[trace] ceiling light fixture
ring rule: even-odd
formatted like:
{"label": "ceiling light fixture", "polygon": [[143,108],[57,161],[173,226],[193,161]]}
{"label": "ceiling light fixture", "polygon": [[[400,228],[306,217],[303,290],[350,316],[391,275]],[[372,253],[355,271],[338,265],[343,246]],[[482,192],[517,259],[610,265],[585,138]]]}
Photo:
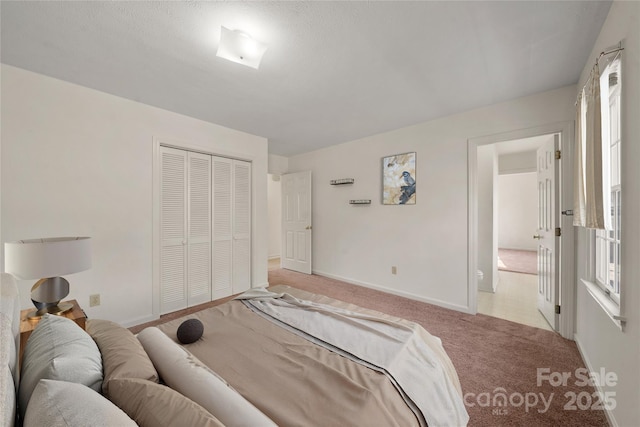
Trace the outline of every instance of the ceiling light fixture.
{"label": "ceiling light fixture", "polygon": [[221,27],[221,37],[219,46],[217,52],[217,56],[241,64],[258,69],[263,55],[267,48],[266,45],[255,40],[245,33],[238,30],[231,30],[225,27]]}

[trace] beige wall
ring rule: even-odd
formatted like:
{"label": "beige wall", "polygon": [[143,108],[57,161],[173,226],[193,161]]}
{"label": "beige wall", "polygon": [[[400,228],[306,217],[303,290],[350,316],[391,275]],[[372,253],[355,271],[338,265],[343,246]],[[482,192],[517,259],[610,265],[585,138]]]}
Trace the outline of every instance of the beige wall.
{"label": "beige wall", "polygon": [[[486,107],[369,137],[290,158],[289,171],[313,170],[313,225],[314,235],[313,256],[314,272],[381,289],[469,312],[467,258],[468,249],[467,220],[468,175],[467,154],[468,139],[561,122],[572,121],[574,117],[575,86],[571,86]],[[417,204],[410,206],[381,206],[381,157],[411,151],[417,152]],[[355,184],[347,186],[331,186],[328,181],[338,178],[355,178]],[[348,204],[349,199],[372,199],[370,206],[353,206]],[[397,275],[391,275],[391,266],[398,266]]]}
{"label": "beige wall", "polygon": [[[610,412],[612,424],[620,426],[640,426],[640,285],[640,220],[640,137],[640,25],[640,2],[615,1],[612,6],[609,14],[582,74],[579,88],[584,84],[596,57],[600,52],[623,40],[624,46],[622,72],[622,162],[621,166],[623,199],[622,206],[621,279],[622,285],[623,313],[628,319],[625,330],[621,331],[605,313],[579,280],[577,285],[576,341],[589,368],[596,371],[602,367],[618,376],[617,385],[601,387],[604,392],[615,393],[616,408]],[[586,269],[588,232],[582,230],[578,235],[577,267],[578,277],[587,278]]]}
{"label": "beige wall", "polygon": [[478,252],[478,270],[483,272],[482,280],[478,279],[478,289],[484,291],[495,292],[498,284],[497,253],[498,246],[497,235],[498,213],[495,207],[498,196],[498,189],[495,184],[498,176],[497,157],[494,145],[486,145],[478,148],[477,153],[477,172],[478,182],[477,186],[478,196],[478,241],[484,244],[483,250]]}
{"label": "beige wall", "polygon": [[268,207],[269,243],[268,248],[269,246],[268,254],[269,258],[280,257],[281,253],[281,186],[280,175],[269,174],[267,178]]}
{"label": "beige wall", "polygon": [[[215,153],[253,161],[253,239],[252,284],[256,286],[267,284],[267,210],[266,181],[268,156],[266,139],[212,124],[9,66],[2,65],[2,237],[4,241],[29,238],[71,235],[87,235],[93,238],[93,266],[90,270],[69,276],[72,298],[76,298],[89,316],[114,320],[127,325],[153,319],[152,256],[153,233],[152,229],[153,139],[174,140]],[[19,281],[23,308],[30,306],[29,293],[31,281]],[[101,294],[101,306],[89,308],[88,296],[95,293]]]}
{"label": "beige wall", "polygon": [[537,231],[538,209],[537,176],[535,172],[499,175],[498,180],[498,206],[499,230],[498,244],[500,248],[526,250],[537,250],[537,241],[532,238]]}

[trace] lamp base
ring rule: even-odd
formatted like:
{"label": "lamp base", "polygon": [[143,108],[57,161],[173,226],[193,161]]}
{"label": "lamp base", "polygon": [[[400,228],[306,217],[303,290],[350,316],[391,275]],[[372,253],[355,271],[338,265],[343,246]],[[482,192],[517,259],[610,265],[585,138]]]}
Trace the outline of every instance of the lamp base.
{"label": "lamp base", "polygon": [[41,318],[44,314],[48,314],[60,315],[73,308],[73,304],[59,302],[69,294],[69,282],[65,279],[61,277],[42,278],[32,286],[31,293],[31,299],[37,310],[28,313],[27,318],[33,320]]}
{"label": "lamp base", "polygon": [[39,319],[46,314],[61,315],[66,312],[74,308],[72,303],[63,302],[56,305],[44,307],[40,309],[32,311],[27,314],[27,318],[31,320],[35,320]]}

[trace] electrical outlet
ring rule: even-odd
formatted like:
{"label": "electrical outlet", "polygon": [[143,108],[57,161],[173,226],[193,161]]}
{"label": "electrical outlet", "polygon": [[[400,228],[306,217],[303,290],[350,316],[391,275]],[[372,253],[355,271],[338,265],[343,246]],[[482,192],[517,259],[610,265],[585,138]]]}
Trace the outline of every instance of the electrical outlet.
{"label": "electrical outlet", "polygon": [[100,304],[100,294],[94,294],[89,296],[89,303],[90,307],[99,306]]}
{"label": "electrical outlet", "polygon": [[391,269],[391,273],[395,275],[396,273],[397,275],[397,268],[396,266],[392,266]]}

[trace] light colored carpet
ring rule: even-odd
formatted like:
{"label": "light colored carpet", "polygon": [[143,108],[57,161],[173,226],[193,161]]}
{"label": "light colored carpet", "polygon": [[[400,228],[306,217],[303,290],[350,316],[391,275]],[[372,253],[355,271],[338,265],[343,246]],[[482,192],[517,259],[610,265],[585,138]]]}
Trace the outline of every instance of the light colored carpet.
{"label": "light colored carpet", "polygon": [[[552,387],[547,381],[537,386],[537,368],[548,368],[551,373],[574,373],[577,368],[585,368],[574,341],[564,339],[556,333],[480,314],[474,316],[382,292],[315,275],[307,275],[283,269],[268,271],[270,285],[284,284],[295,287],[417,322],[434,335],[440,338],[458,373],[470,418],[469,426],[608,426],[603,410],[565,410],[567,393],[575,395],[582,393],[593,395],[595,389],[587,386],[579,387],[573,380],[562,386]],[[549,404],[546,408],[541,400],[527,408],[522,399],[528,398],[532,401],[534,393],[538,398],[542,395]],[[498,407],[494,396],[503,393],[514,403]],[[173,313],[143,326],[161,323],[177,318],[181,313]],[[215,301],[198,307],[202,309],[218,304],[222,301]],[[255,349],[256,364],[260,362],[260,349]],[[135,332],[141,330],[139,326],[130,329]]]}
{"label": "light colored carpet", "polygon": [[[576,387],[575,382],[569,381],[566,386],[551,387],[546,381],[537,386],[537,368],[549,368],[551,372],[570,372],[572,376],[577,368],[585,368],[574,341],[564,339],[556,333],[481,314],[474,316],[378,291],[315,275],[306,275],[283,269],[269,271],[269,284],[284,284],[352,303],[417,322],[434,335],[440,338],[458,373],[463,391],[467,396],[467,402],[475,406],[466,406],[470,417],[469,426],[608,426],[603,410],[565,410],[564,406],[568,403],[565,393],[594,393],[593,387]],[[520,397],[544,396],[547,401],[551,398],[551,402],[546,412],[541,401],[527,410],[524,405],[493,406],[493,398],[501,387],[517,405]],[[486,406],[484,399],[491,396],[491,401]]]}
{"label": "light colored carpet", "polygon": [[509,271],[513,272],[537,275],[537,252],[535,251],[507,249],[498,249],[498,269],[504,271]]}

